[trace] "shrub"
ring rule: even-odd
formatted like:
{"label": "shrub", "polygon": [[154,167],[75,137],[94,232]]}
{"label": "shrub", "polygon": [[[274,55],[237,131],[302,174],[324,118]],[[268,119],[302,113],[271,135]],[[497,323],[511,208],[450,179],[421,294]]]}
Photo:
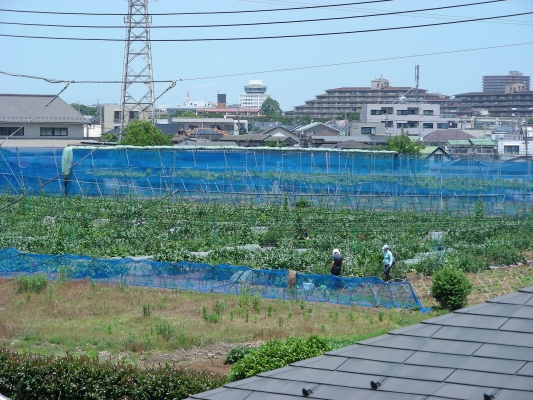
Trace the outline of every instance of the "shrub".
{"label": "shrub", "polygon": [[122,363],[114,364],[83,356],[78,358],[70,355],[65,357],[45,357],[37,355],[10,352],[6,347],[0,347],[0,392],[14,400],[61,399],[77,400],[86,399],[162,399],[185,399],[191,395],[219,387],[226,382],[226,378],[222,378],[209,373],[178,369],[170,365],[145,369]]}
{"label": "shrub", "polygon": [[472,285],[468,280],[464,272],[457,268],[453,267],[445,267],[435,272],[433,276],[433,281],[431,289],[431,295],[440,303],[442,307],[446,308],[452,311],[464,307],[467,303],[467,296],[471,293]]}
{"label": "shrub", "polygon": [[311,336],[307,339],[289,337],[284,341],[277,339],[271,339],[261,346],[247,354],[232,367],[230,378],[232,380],[238,380],[253,376],[259,373],[283,367],[291,363],[320,355],[334,348],[333,343],[324,338],[316,336]]}
{"label": "shrub", "polygon": [[242,359],[245,355],[255,350],[254,348],[248,347],[239,346],[230,350],[224,362],[225,365],[232,364],[236,363],[237,362]]}
{"label": "shrub", "polygon": [[47,278],[43,273],[38,275],[23,275],[14,279],[15,285],[15,293],[23,293],[27,292],[34,291],[38,293],[42,291],[46,287],[47,283]]}

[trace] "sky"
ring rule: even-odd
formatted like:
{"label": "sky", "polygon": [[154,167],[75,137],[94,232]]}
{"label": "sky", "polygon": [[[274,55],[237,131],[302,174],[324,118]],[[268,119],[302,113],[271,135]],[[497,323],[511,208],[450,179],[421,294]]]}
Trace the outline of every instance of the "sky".
{"label": "sky", "polygon": [[[333,33],[413,26],[522,13],[533,12],[533,0],[512,0],[457,8],[391,15],[330,20],[336,18],[474,3],[484,0],[394,0],[373,3],[322,8],[265,12],[186,15],[153,15],[151,31],[153,79],[166,81],[177,80],[177,84],[155,101],[158,107],[182,105],[188,92],[191,100],[216,101],[217,93],[226,93],[228,104],[236,103],[249,79],[261,79],[272,97],[286,112],[331,88],[369,85],[372,78],[388,78],[391,86],[415,86],[415,64],[420,66],[420,88],[449,95],[481,90],[482,75],[506,75],[512,70],[533,76],[533,14],[483,21],[459,23],[438,26],[322,36],[253,40],[242,40],[247,37]],[[67,81],[122,81],[126,29],[122,15],[68,15],[8,12],[0,10],[0,35],[46,36],[51,37],[119,39],[116,41],[90,41],[23,38],[0,36],[0,71]],[[257,10],[354,3],[348,0],[194,0],[159,0],[148,3],[151,14]],[[125,14],[128,10],[128,0],[0,0],[0,9],[55,12]],[[121,84],[71,83],[60,97],[69,103],[92,105],[99,103],[121,103]],[[66,84],[0,74],[0,93],[23,94],[58,94]],[[116,26],[121,28],[69,28],[17,25],[5,23]],[[240,40],[162,42],[158,39],[240,38]],[[330,18],[326,21],[314,22],[258,25],[259,23]],[[168,88],[169,83],[155,83],[155,98]],[[158,28],[158,26],[181,26],[185,25],[213,25],[200,28]],[[224,27],[219,25],[240,23],[253,24],[248,26]]]}

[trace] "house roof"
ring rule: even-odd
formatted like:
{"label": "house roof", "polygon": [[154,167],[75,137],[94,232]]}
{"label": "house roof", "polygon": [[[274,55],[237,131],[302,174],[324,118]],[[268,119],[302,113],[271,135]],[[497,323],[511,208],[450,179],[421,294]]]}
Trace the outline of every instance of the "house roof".
{"label": "house roof", "polygon": [[323,130],[331,129],[335,130],[339,132],[341,131],[333,127],[327,126],[326,124],[319,122],[315,122],[310,124],[309,124],[296,129],[295,131],[301,132],[299,131],[305,131],[314,128],[318,126],[321,126],[325,129]]}
{"label": "house roof", "polygon": [[469,140],[448,140],[447,144],[450,146],[471,146],[471,144]]}
{"label": "house roof", "polygon": [[[366,400],[459,400],[493,398],[497,400],[524,400],[533,398],[533,285],[510,294],[411,326],[306,360],[294,363],[286,367],[263,373],[251,378],[227,384],[220,388],[191,396],[190,399],[214,400],[228,399],[265,400],[286,400],[303,398],[302,389],[313,389],[310,398],[329,400],[337,399]],[[380,383],[376,390],[371,389],[371,381]]]}
{"label": "house roof", "polygon": [[43,123],[66,124],[86,124],[87,122],[84,116],[60,98],[53,95],[35,95],[13,94],[0,94],[0,123]]}
{"label": "house roof", "polygon": [[483,146],[494,146],[495,144],[491,139],[485,138],[473,138],[469,140],[472,144],[472,145]]}
{"label": "house roof", "polygon": [[445,130],[436,130],[425,136],[421,141],[425,143],[432,142],[440,142],[444,143],[450,140],[467,140],[475,137],[461,130],[455,129],[447,129]]}

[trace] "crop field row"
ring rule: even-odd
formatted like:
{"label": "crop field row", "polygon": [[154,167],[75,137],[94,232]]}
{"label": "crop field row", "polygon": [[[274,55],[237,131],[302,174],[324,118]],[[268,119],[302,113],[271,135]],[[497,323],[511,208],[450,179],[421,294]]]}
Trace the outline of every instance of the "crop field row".
{"label": "crop field row", "polygon": [[[381,246],[386,243],[390,245],[398,263],[393,278],[404,278],[408,271],[430,276],[434,269],[446,264],[455,265],[467,272],[481,271],[490,266],[507,265],[525,261],[522,252],[532,248],[533,218],[530,212],[510,217],[487,217],[480,201],[469,217],[455,217],[446,212],[438,213],[360,211],[342,208],[314,207],[303,198],[292,204],[286,199],[282,204],[246,205],[203,204],[180,201],[94,198],[27,197],[19,201],[14,196],[1,196],[0,248],[12,247],[24,252],[51,254],[74,254],[98,257],[152,256],[156,261],[185,261],[248,266],[259,269],[286,269],[315,273],[329,273],[332,248],[339,248],[346,260],[345,277],[381,276]],[[249,251],[241,246],[254,243],[262,247],[260,252]],[[416,263],[403,262],[416,259]]]}

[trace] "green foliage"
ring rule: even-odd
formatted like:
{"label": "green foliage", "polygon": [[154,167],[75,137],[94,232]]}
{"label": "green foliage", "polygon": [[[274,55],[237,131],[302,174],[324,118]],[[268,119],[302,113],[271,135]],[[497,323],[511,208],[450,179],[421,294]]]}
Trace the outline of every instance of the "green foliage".
{"label": "green foliage", "polygon": [[160,321],[162,322],[156,324],[155,326],[156,330],[156,333],[162,337],[165,341],[169,341],[174,334],[175,330],[175,327],[169,322],[165,320]]}
{"label": "green foliage", "polygon": [[226,382],[226,378],[221,378],[210,373],[181,369],[168,365],[148,369],[137,367],[123,363],[115,364],[108,362],[101,362],[96,358],[67,356],[63,357],[46,357],[24,353],[14,353],[4,347],[0,347],[0,392],[14,400],[23,400],[54,399],[61,400],[110,399],[127,399],[134,400],[157,399],[165,400],[184,399],[191,395],[219,387]]}
{"label": "green foliage", "polygon": [[279,102],[275,100],[270,97],[266,98],[268,99],[265,99],[260,108],[261,115],[262,114],[266,116],[275,116],[282,115],[282,111],[280,107]]}
{"label": "green foliage", "polygon": [[225,365],[232,364],[233,364],[240,360],[247,354],[256,349],[249,347],[238,346],[230,350],[224,362]]}
{"label": "green foliage", "polygon": [[148,121],[135,120],[129,123],[124,130],[124,137],[120,142],[121,145],[146,146],[171,146],[172,144],[171,138],[155,127]]}
{"label": "green foliage", "polygon": [[267,147],[286,147],[286,143],[273,140],[269,140],[271,141],[267,141],[264,145]]}
{"label": "green foliage", "polygon": [[317,336],[311,336],[305,339],[290,337],[283,341],[278,339],[271,339],[257,349],[246,354],[231,368],[230,380],[238,380],[253,376],[259,373],[282,367],[294,362],[320,355],[335,348],[332,342]]}
{"label": "green foliage", "polygon": [[472,289],[472,285],[469,281],[464,272],[457,268],[451,267],[444,267],[437,271],[433,276],[433,280],[431,290],[431,295],[440,303],[442,307],[453,311],[454,310],[464,307],[467,303],[467,297],[470,293]]}
{"label": "green foliage", "polygon": [[97,108],[92,106],[88,106],[78,103],[72,103],[69,105],[78,111],[83,115],[92,116],[96,116]]}
{"label": "green foliage", "polygon": [[67,265],[61,265],[58,270],[59,274],[59,281],[63,282],[68,280],[72,278],[74,275],[74,270],[71,266]]}
{"label": "green foliage", "polygon": [[152,314],[153,306],[150,304],[143,304],[142,307],[143,316],[150,316]]}
{"label": "green foliage", "polygon": [[24,293],[33,291],[39,293],[46,288],[47,284],[47,280],[46,275],[42,274],[36,275],[24,275],[14,278],[15,290],[16,293]]}
{"label": "green foliage", "polygon": [[402,127],[400,135],[388,137],[387,140],[387,149],[390,150],[395,151],[401,154],[415,154],[420,152],[420,150],[425,148],[424,144],[420,142],[412,142],[408,136],[408,132],[404,132]]}

